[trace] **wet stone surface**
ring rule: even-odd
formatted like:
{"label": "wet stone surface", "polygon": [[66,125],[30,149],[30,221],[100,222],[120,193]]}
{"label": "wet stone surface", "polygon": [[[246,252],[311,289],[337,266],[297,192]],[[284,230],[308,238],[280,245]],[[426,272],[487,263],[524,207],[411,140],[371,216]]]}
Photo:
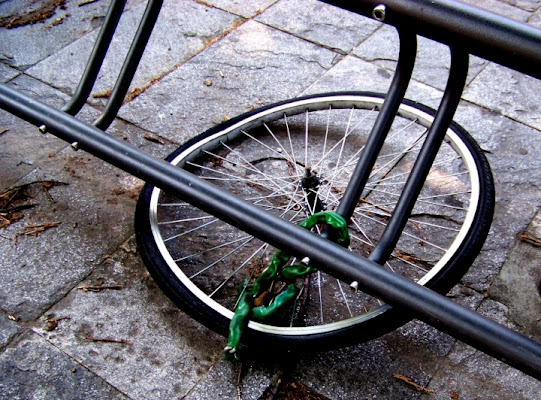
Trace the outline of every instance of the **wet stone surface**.
{"label": "wet stone surface", "polygon": [[[36,323],[35,331],[83,365],[96,373],[131,398],[176,398],[185,396],[219,359],[221,344],[216,335],[181,313],[157,288],[136,253],[134,239],[125,243],[85,280],[80,283],[68,295]],[[47,320],[65,317],[55,329],[48,330]]]}
{"label": "wet stone surface", "polygon": [[[414,80],[421,82],[441,90],[445,89],[450,67],[450,53],[448,47],[423,37],[418,37],[417,48],[417,55],[416,64],[412,75]],[[384,26],[353,50],[353,54],[382,67],[392,70],[394,70],[398,58],[399,50],[398,34],[395,28],[388,26]],[[472,55],[470,58],[467,83],[471,82],[484,67],[488,62]]]}
{"label": "wet stone surface", "polygon": [[17,334],[22,333],[23,329],[13,320],[16,320],[16,317],[5,314],[1,314],[0,317],[0,348],[3,349]]}
{"label": "wet stone surface", "polygon": [[[81,0],[67,0],[28,1],[22,2],[12,0],[3,2],[0,11],[0,16],[12,21],[19,17],[27,15],[29,10],[49,9],[54,10],[50,17],[44,18],[49,13],[38,13],[35,22],[30,21],[22,26],[12,29],[0,27],[0,34],[2,38],[0,42],[0,54],[4,56],[5,63],[18,69],[26,69],[60,50],[82,36],[100,26],[107,11],[108,2],[102,0],[80,7]],[[141,3],[141,0],[129,1],[126,10],[137,3]]]}
{"label": "wet stone surface", "polygon": [[541,128],[541,112],[537,96],[541,88],[541,82],[533,78],[522,75],[506,68],[490,64],[473,82],[466,90],[464,94],[465,99],[478,104],[482,104],[513,119],[518,120],[531,126],[537,129]]}
{"label": "wet stone surface", "polygon": [[380,25],[377,21],[368,20],[363,17],[341,10],[329,5],[313,0],[308,1],[289,0],[279,2],[255,19],[271,26],[332,49],[341,53],[347,54],[359,43],[364,40],[376,30]]}
{"label": "wet stone surface", "polygon": [[69,399],[80,399],[83,392],[86,399],[123,400],[127,398],[114,388],[79,364],[75,362],[57,349],[35,334],[28,334],[14,347],[7,348],[0,358],[0,392],[3,398],[18,399],[56,398]]}
{"label": "wet stone surface", "polygon": [[252,21],[248,21],[233,32],[160,81],[160,85],[152,87],[121,110],[119,115],[127,120],[161,135],[173,141],[180,143],[233,116],[268,103],[296,96],[308,85],[332,66],[336,53],[269,28],[262,24]]}
{"label": "wet stone surface", "polygon": [[[73,152],[69,145],[49,135],[38,134],[36,128],[0,110],[0,195],[11,189],[18,191],[13,205],[23,206],[18,217],[11,214],[0,230],[0,398],[191,399],[267,399],[279,377],[290,384],[299,383],[316,398],[341,399],[536,399],[541,391],[541,383],[420,322],[413,322],[374,341],[334,351],[299,355],[289,360],[262,358],[248,352],[241,365],[224,361],[221,354],[226,340],[182,313],[158,288],[144,268],[134,245],[133,211],[142,182],[82,152]],[[277,0],[183,0],[166,2],[131,90],[135,89],[108,133],[162,159],[184,141],[231,117],[269,103],[304,94],[342,90],[386,91],[392,78],[398,50],[394,30],[315,1]],[[507,326],[539,338],[539,215],[541,191],[539,82],[472,57],[467,88],[455,119],[478,141],[493,167],[496,189],[496,211],[490,235],[471,269],[447,296]],[[30,7],[57,4],[52,15],[14,29],[0,28],[0,79],[45,102],[60,108],[74,90],[109,2],[76,0],[0,1],[0,17],[18,15]],[[406,97],[436,108],[441,98],[448,68],[448,50],[420,37],[418,61]],[[121,21],[119,31],[93,94],[79,118],[90,123],[105,103],[145,2],[130,0]],[[466,1],[541,28],[541,4],[537,0]]]}
{"label": "wet stone surface", "polygon": [[[133,81],[130,87],[129,95],[133,97],[196,54],[239,22],[239,18],[232,15],[196,2],[183,0],[165,2]],[[28,74],[72,94],[82,74],[98,32],[96,31],[91,34],[86,35],[60,51],[55,57],[51,57],[29,70]],[[113,88],[117,74],[123,63],[138,24],[145,9],[144,3],[134,7],[124,13],[119,24],[116,38],[111,45],[91,96],[94,103],[105,103]],[[63,67],[67,62],[71,67],[68,74]],[[177,31],[176,35],[170,34]]]}
{"label": "wet stone surface", "polygon": [[541,266],[538,261],[541,253],[541,214],[538,213],[527,229],[519,235],[505,263],[490,289],[489,293],[492,298],[506,304],[509,310],[509,319],[519,326],[521,330],[537,340],[541,340]]}

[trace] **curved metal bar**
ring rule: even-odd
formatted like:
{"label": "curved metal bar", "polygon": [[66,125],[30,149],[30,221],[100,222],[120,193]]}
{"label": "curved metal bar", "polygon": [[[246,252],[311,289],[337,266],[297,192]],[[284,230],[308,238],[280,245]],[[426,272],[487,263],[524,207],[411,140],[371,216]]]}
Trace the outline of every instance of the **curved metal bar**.
{"label": "curved metal bar", "polygon": [[373,126],[369,137],[354,171],[351,179],[336,211],[339,214],[348,221],[351,217],[367,182],[381,148],[393,122],[399,107],[403,99],[410,81],[416,58],[417,44],[416,35],[408,30],[399,31],[400,45],[400,50],[398,62],[395,73],[381,110]]}
{"label": "curved metal bar", "polygon": [[125,6],[127,0],[113,0],[110,5],[105,19],[95,43],[84,72],[77,88],[74,94],[66,105],[61,110],[71,115],[75,115],[80,111],[89,95],[94,85],[106,54]]}
{"label": "curved metal bar", "polygon": [[111,95],[104,111],[93,124],[100,129],[105,130],[111,124],[115,117],[123,102],[151,34],[162,6],[164,0],[150,0],[147,6],[131,46],[125,60],[116,82]]}
{"label": "curved metal bar", "polygon": [[444,94],[434,120],[429,130],[428,134],[389,221],[378,243],[369,257],[373,261],[381,264],[387,260],[395,246],[413,208],[448,129],[460,100],[466,81],[469,63],[469,55],[461,51],[451,48],[451,65],[450,74]]}

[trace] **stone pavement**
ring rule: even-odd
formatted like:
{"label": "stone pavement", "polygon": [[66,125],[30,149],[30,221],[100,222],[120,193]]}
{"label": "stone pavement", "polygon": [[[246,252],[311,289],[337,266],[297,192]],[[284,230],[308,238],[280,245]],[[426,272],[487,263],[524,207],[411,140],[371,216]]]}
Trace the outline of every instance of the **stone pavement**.
{"label": "stone pavement", "polygon": [[[308,354],[289,361],[287,368],[278,360],[248,358],[241,366],[222,361],[223,339],[180,312],[153,283],[138,256],[133,241],[133,217],[140,181],[82,152],[75,152],[65,143],[0,110],[0,202],[14,194],[24,207],[0,232],[0,399],[265,399],[284,368],[286,385],[281,398],[383,399],[541,399],[541,383],[418,321],[376,340],[332,352]],[[354,89],[385,92],[390,82],[398,48],[393,29],[313,0],[168,0],[165,4],[126,103],[108,132],[162,158],[180,144],[213,125],[256,106],[308,93]],[[490,235],[474,266],[449,295],[462,304],[541,341],[539,284],[541,279],[541,110],[539,104],[541,82],[474,57],[471,61],[470,76],[456,120],[474,136],[488,156],[494,172],[497,193],[496,214]],[[0,0],[0,80],[51,105],[62,107],[75,87],[108,5],[107,0]],[[79,117],[89,123],[99,115],[145,5],[142,0],[129,1],[93,94]],[[447,49],[429,40],[420,39],[418,63],[406,97],[437,107],[448,72]],[[541,28],[541,0],[467,0],[475,4]],[[428,390],[420,392],[394,375],[405,376]],[[88,286],[111,285],[111,290],[91,291]],[[98,342],[92,338],[116,338],[120,342]]]}

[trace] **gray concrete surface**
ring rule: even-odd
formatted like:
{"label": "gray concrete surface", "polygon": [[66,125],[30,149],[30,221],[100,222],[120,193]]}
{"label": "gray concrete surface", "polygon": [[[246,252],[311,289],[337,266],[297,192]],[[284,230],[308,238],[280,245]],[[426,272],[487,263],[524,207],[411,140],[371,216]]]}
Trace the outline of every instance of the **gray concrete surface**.
{"label": "gray concrete surface", "polygon": [[[73,152],[69,146],[0,110],[0,192],[26,184],[20,203],[33,206],[22,210],[21,218],[0,230],[0,399],[266,399],[281,370],[287,370],[286,381],[309,386],[312,398],[355,399],[541,399],[541,383],[416,320],[378,340],[331,352],[308,354],[286,362],[249,356],[240,366],[222,360],[224,339],[184,315],[161,293],[147,273],[134,246],[132,219],[136,200],[142,182],[82,152]],[[229,117],[259,105],[308,93],[346,89],[386,91],[398,56],[394,31],[377,23],[312,0],[258,0],[247,2],[232,0],[170,0],[166,2],[132,87],[133,97],[122,108],[109,133],[162,158],[182,142]],[[456,301],[541,341],[539,288],[541,276],[541,112],[538,102],[541,82],[473,57],[468,83],[456,118],[478,141],[490,160],[496,181],[497,199],[494,223],[483,250],[466,276],[448,295]],[[0,80],[51,105],[62,106],[74,89],[109,1],[0,0]],[[442,94],[449,62],[446,48],[422,38],[419,48],[419,59],[407,97],[436,107]],[[145,3],[141,0],[130,0],[120,23],[120,37],[116,39],[92,96],[80,117],[90,123],[103,107],[103,95],[111,86]],[[467,1],[541,28],[541,2],[537,0]],[[8,30],[5,22],[52,4],[53,13],[45,19]],[[393,375],[402,374],[431,392],[422,393]],[[86,291],[81,287],[106,284],[116,286],[118,290]],[[48,230],[24,235],[37,225],[51,225]],[[98,342],[91,338],[115,338],[119,342]]]}

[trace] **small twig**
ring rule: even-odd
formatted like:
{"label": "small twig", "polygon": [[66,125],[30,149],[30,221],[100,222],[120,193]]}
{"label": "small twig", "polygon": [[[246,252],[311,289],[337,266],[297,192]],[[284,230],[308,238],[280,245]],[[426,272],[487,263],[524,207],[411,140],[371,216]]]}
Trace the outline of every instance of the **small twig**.
{"label": "small twig", "polygon": [[123,339],[101,338],[92,337],[88,336],[84,336],[83,339],[89,341],[97,342],[116,343],[131,345],[133,345],[133,342]]}
{"label": "small twig", "polygon": [[122,285],[91,285],[89,286],[81,286],[76,288],[78,289],[87,292],[91,291],[92,292],[99,292],[102,290],[108,289],[115,290],[119,290],[124,289]]}
{"label": "small twig", "polygon": [[1,135],[9,131],[9,129],[0,129],[0,135]]}
{"label": "small twig", "polygon": [[524,241],[531,244],[539,246],[540,244],[541,246],[541,239],[538,238],[526,232],[523,233],[519,235],[519,240]]}
{"label": "small twig", "polygon": [[27,230],[17,234],[18,235],[26,235],[24,236],[36,235],[46,230],[51,228],[56,227],[60,224],[60,221],[55,221],[53,222],[48,222],[40,224],[30,224],[24,227],[27,229]]}
{"label": "small twig", "polygon": [[403,375],[397,373],[393,373],[393,377],[402,381],[413,387],[416,390],[424,394],[429,394],[434,393],[434,390],[428,389],[416,383],[410,378]]}
{"label": "small twig", "polygon": [[240,384],[241,384],[243,368],[243,363],[241,362],[239,366],[239,370],[237,375],[236,386],[238,400],[242,400],[242,396]]}
{"label": "small twig", "polygon": [[46,184],[44,183],[43,182],[42,187],[44,192],[46,196],[50,203],[54,204],[55,202],[54,200],[48,191],[48,188]]}
{"label": "small twig", "polygon": [[36,236],[40,233],[48,229],[58,226],[60,223],[60,221],[54,221],[56,222],[51,222],[40,224],[30,224],[24,227],[25,231],[21,232],[15,234],[14,239],[15,239],[14,243],[16,247],[17,244],[18,238],[20,236],[32,236],[30,235]]}
{"label": "small twig", "polygon": [[417,228],[419,236],[419,244],[422,246],[424,246],[424,239],[422,231],[420,225],[414,221],[408,221],[412,224]]}
{"label": "small twig", "polygon": [[165,144],[165,141],[157,137],[155,137],[151,135],[147,134],[148,135],[144,135],[143,138],[148,141],[155,143],[162,144],[162,145]]}

